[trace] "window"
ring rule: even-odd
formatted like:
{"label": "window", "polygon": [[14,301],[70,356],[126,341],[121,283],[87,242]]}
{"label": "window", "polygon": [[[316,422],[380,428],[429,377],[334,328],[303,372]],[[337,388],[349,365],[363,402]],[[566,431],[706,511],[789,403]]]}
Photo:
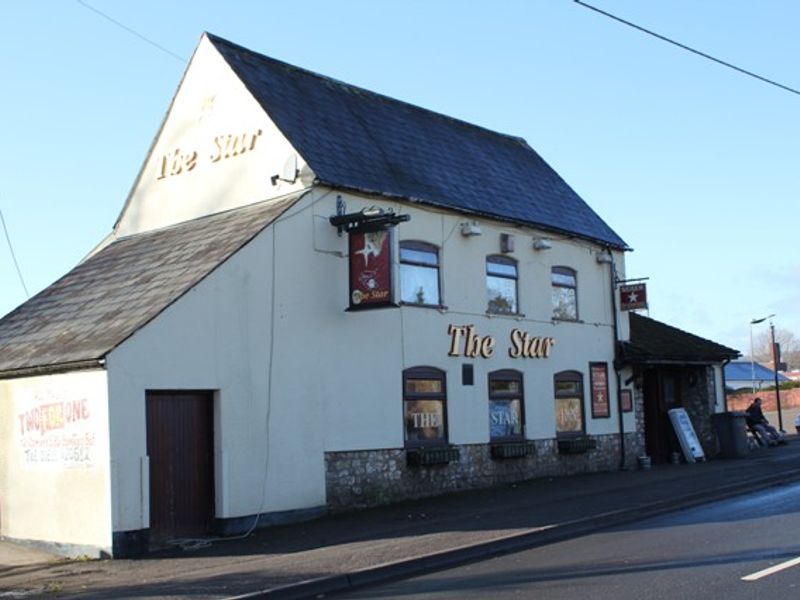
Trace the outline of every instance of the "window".
{"label": "window", "polygon": [[555,374],[554,379],[556,432],[557,436],[581,435],[584,431],[584,419],[582,373],[575,371],[565,371]]}
{"label": "window", "polygon": [[408,241],[400,243],[400,274],[401,302],[420,305],[440,306],[439,265],[438,256],[438,250],[435,246],[423,242]]}
{"label": "window", "polygon": [[488,313],[513,314],[518,313],[517,296],[517,264],[513,259],[502,256],[491,256],[486,259]]}
{"label": "window", "polygon": [[403,372],[403,394],[405,429],[405,446],[443,445],[447,443],[446,416],[446,397],[445,376],[443,371],[430,367],[417,367],[408,369]]}
{"label": "window", "polygon": [[524,438],[523,399],[522,378],[521,373],[511,370],[500,370],[488,374],[490,441],[518,440]]}
{"label": "window", "polygon": [[553,316],[555,319],[570,320],[578,320],[576,271],[567,267],[553,267],[551,275],[552,287]]}

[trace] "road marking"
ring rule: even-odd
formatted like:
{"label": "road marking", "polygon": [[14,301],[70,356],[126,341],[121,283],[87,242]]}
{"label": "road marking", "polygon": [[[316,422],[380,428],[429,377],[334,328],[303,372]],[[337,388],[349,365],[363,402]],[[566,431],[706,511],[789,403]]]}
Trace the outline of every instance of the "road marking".
{"label": "road marking", "polygon": [[793,559],[746,576],[740,578],[744,581],[755,581],[762,578],[797,565],[800,564],[800,557]]}

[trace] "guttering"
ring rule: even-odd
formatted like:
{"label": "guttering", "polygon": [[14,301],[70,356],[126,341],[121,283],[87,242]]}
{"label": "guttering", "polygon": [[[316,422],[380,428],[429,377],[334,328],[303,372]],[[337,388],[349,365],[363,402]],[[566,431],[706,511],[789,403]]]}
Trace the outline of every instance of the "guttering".
{"label": "guttering", "polygon": [[12,369],[0,372],[0,380],[18,378],[66,373],[69,372],[82,370],[105,369],[105,359],[101,358],[48,365]]}
{"label": "guttering", "polygon": [[715,360],[711,359],[703,360],[692,360],[670,359],[651,358],[649,359],[630,359],[621,361],[620,365],[645,365],[649,366],[662,365],[680,365],[703,366],[709,366],[714,365],[725,359],[721,358]]}
{"label": "guttering", "polygon": [[378,196],[390,201],[400,201],[432,207],[441,210],[447,210],[468,216],[490,219],[496,221],[540,230],[569,238],[575,238],[620,251],[630,251],[634,250],[619,238],[619,242],[594,237],[588,234],[571,231],[545,224],[468,208],[440,202],[362,187],[338,183],[322,178],[316,177],[314,183],[345,192],[374,196]]}

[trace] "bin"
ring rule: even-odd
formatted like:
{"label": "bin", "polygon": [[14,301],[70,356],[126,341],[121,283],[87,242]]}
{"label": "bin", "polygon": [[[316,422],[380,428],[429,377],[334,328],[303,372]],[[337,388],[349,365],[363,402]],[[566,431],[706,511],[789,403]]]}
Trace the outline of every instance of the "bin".
{"label": "bin", "polygon": [[711,415],[711,419],[717,434],[720,448],[720,456],[726,458],[741,458],[747,456],[749,452],[749,448],[747,439],[745,413],[743,412],[724,412]]}

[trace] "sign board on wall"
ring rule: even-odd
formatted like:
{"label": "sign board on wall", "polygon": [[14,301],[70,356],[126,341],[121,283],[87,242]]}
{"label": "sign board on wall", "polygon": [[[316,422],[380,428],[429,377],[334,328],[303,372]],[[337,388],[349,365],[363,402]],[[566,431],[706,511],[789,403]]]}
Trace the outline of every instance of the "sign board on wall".
{"label": "sign board on wall", "polygon": [[350,310],[357,310],[393,304],[392,283],[392,272],[391,241],[390,230],[383,229],[376,231],[355,231],[349,232],[349,250]]}
{"label": "sign board on wall", "polygon": [[632,391],[628,389],[623,389],[625,390],[620,390],[620,403],[622,412],[633,412],[633,406]]}
{"label": "sign board on wall", "polygon": [[14,424],[20,444],[23,464],[34,467],[85,467],[94,466],[96,459],[96,421],[90,401],[84,397],[68,397],[57,392],[45,392],[39,391],[27,400],[20,403]]}
{"label": "sign board on wall", "polygon": [[610,417],[610,406],[608,388],[608,374],[607,363],[601,362],[590,363],[591,398],[592,414],[592,418],[606,418]]}
{"label": "sign board on wall", "polygon": [[647,297],[646,284],[637,284],[623,285],[619,287],[620,295],[620,309],[624,311],[629,310],[647,308]]}

